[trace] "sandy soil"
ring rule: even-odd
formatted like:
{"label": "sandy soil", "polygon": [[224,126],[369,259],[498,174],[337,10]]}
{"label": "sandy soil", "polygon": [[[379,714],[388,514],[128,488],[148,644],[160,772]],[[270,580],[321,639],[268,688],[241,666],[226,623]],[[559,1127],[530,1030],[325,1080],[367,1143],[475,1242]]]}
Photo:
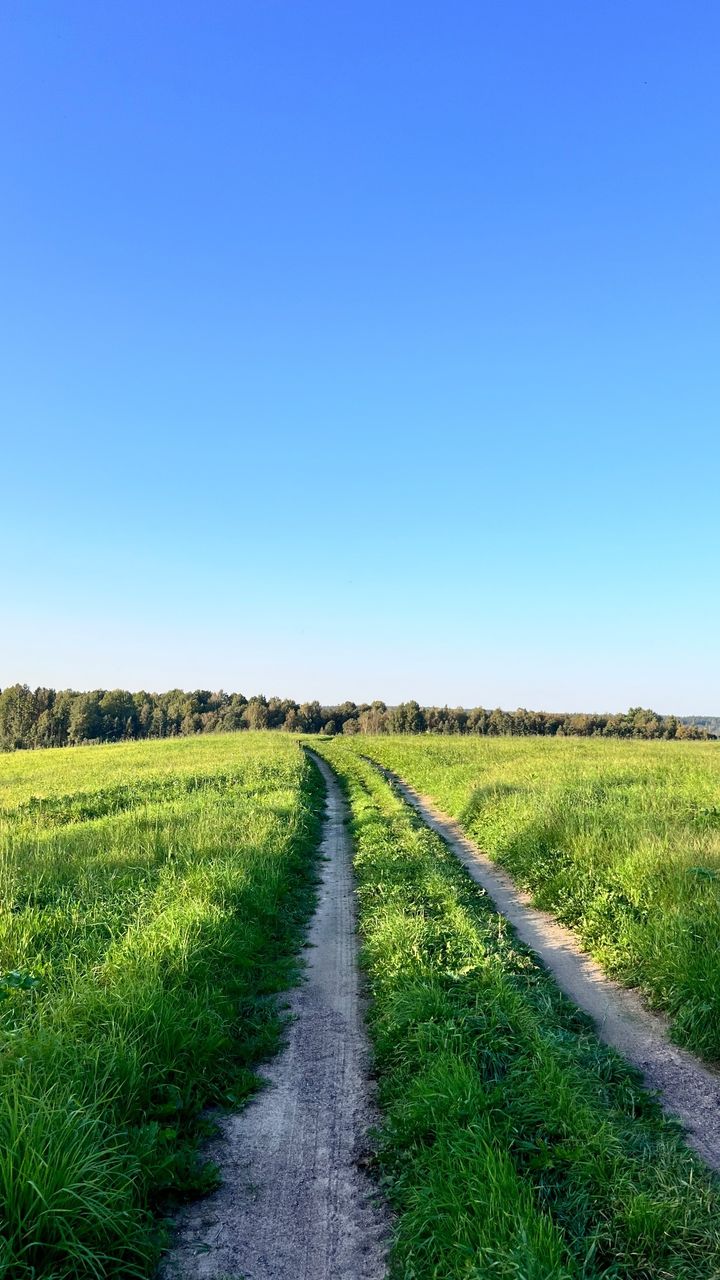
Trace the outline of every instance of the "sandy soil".
{"label": "sandy soil", "polygon": [[563,992],[594,1019],[600,1036],[640,1070],[647,1088],[658,1092],[664,1111],[682,1121],[687,1142],[710,1167],[720,1171],[720,1076],[693,1055],[671,1043],[666,1020],[646,1008],[639,995],[608,979],[598,964],[583,952],[576,937],[550,915],[533,907],[530,895],[518,889],[507,874],[464,835],[456,823],[439,811],[428,797],[419,795],[401,779],[373,762],[385,776],[391,779],[427,824],[442,837],[522,939],[531,948],[554,977]]}
{"label": "sandy soil", "polygon": [[214,1195],[187,1207],[179,1216],[176,1240],[160,1269],[161,1280],[230,1277],[245,1280],[381,1280],[386,1271],[387,1213],[365,1168],[369,1151],[368,1131],[377,1121],[367,1076],[369,1050],[364,1027],[358,970],[350,842],[345,823],[345,806],[337,784],[325,762],[310,752],[327,785],[327,808],[323,840],[319,902],[310,927],[307,978],[290,996],[292,1017],[286,1048],[263,1071],[270,1085],[239,1114],[220,1117],[220,1133],[205,1152],[221,1167],[224,1183]]}

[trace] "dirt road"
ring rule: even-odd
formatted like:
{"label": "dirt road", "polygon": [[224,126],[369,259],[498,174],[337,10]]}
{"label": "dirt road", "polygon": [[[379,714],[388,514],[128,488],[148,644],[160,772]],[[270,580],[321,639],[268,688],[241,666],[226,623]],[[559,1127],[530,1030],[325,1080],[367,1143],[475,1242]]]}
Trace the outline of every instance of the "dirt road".
{"label": "dirt road", "polygon": [[441,836],[511,924],[520,939],[534,951],[568,997],[594,1019],[601,1039],[615,1048],[642,1073],[646,1088],[657,1091],[665,1112],[678,1118],[686,1129],[686,1141],[710,1167],[720,1171],[720,1076],[689,1052],[671,1043],[666,1020],[648,1010],[637,994],[608,979],[598,964],[582,951],[575,936],[546,913],[533,907],[530,895],[518,889],[507,875],[464,835],[455,822],[439,811],[428,797],[420,796],[399,777],[371,761],[386,777],[393,781],[426,823]]}
{"label": "dirt road", "polygon": [[307,975],[291,997],[292,1020],[286,1048],[263,1070],[270,1085],[239,1114],[220,1118],[221,1133],[206,1153],[221,1167],[224,1183],[214,1195],[188,1207],[179,1217],[177,1238],[160,1271],[161,1280],[231,1277],[235,1280],[379,1280],[385,1275],[386,1213],[364,1168],[369,1130],[376,1121],[367,1078],[369,1051],[364,1028],[358,970],[350,842],[345,823],[344,803],[333,774],[323,760],[310,753],[326,781],[327,805],[323,839],[319,902],[310,927]]}

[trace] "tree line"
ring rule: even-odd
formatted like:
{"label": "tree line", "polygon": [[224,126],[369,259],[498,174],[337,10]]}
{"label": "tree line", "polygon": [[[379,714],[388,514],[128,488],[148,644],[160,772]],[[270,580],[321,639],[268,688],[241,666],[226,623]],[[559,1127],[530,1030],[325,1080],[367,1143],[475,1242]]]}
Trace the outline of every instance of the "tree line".
{"label": "tree line", "polygon": [[85,692],[36,688],[19,683],[0,691],[0,750],[50,747],[259,729],[277,729],[300,733],[391,734],[430,733],[487,735],[604,736],[650,739],[705,739],[715,736],[706,728],[638,707],[621,714],[577,714],[477,708],[421,707],[415,700],[390,707],[380,700],[359,705],[349,701],[333,706],[258,695],[248,698],[238,693],[172,690],[162,694],[114,689]]}

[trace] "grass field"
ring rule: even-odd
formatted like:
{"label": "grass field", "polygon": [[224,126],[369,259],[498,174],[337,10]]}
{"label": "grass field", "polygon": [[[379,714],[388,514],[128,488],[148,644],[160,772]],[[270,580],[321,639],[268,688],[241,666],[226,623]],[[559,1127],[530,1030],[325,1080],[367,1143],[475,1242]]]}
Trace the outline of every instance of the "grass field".
{"label": "grass field", "polygon": [[[382,1174],[397,1216],[391,1275],[397,1280],[629,1280],[712,1280],[720,1275],[720,1200],[717,1181],[698,1165],[625,1062],[598,1041],[588,1021],[571,1006],[508,929],[439,838],[427,829],[358,752],[369,748],[403,771],[430,746],[440,760],[442,745],[427,742],[359,743],[337,739],[317,744],[345,786],[351,806],[364,959],[372,997],[370,1017],[385,1124],[380,1151]],[[496,759],[511,760],[512,743],[500,743]]]}
{"label": "grass field", "polygon": [[281,1022],[274,996],[293,982],[296,952],[313,897],[313,858],[322,792],[315,772],[288,736],[248,734],[146,744],[17,754],[1,758],[0,779],[0,1278],[65,1280],[70,1277],[151,1275],[163,1235],[162,1216],[175,1201],[209,1185],[214,1175],[196,1160],[200,1110],[209,1102],[237,1104],[257,1087],[253,1066],[277,1045]]}
{"label": "grass field", "polygon": [[425,737],[358,739],[356,746],[391,769],[457,819],[471,837],[533,894],[536,902],[573,928],[607,971],[626,984],[641,987],[653,1005],[669,1014],[675,1039],[713,1061],[720,1060],[720,744],[529,738],[462,739]]}
{"label": "grass field", "polygon": [[[545,905],[574,927],[611,972],[642,987],[673,1017],[676,1036],[710,1057],[720,1057],[720,746],[699,744],[423,738],[311,739],[334,768],[350,800],[363,949],[383,1127],[378,1143],[381,1180],[396,1213],[390,1276],[400,1280],[720,1280],[720,1199],[717,1180],[700,1166],[625,1062],[598,1041],[588,1020],[566,1001],[438,837],[427,829],[361,753],[367,753],[431,796]],[[178,1201],[212,1186],[215,1174],[196,1155],[206,1104],[240,1105],[257,1087],[256,1065],[278,1046],[283,1020],[276,996],[292,983],[312,899],[323,787],[315,769],[288,734],[246,734],[16,754],[0,759],[0,1280],[151,1277],[166,1233],[164,1219]]]}

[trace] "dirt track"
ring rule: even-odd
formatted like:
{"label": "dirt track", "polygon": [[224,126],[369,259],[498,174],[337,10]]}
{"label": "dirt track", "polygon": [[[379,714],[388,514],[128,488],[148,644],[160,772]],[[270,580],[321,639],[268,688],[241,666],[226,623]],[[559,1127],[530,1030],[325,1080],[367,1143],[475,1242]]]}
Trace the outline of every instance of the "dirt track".
{"label": "dirt track", "polygon": [[720,1171],[720,1075],[703,1064],[697,1057],[671,1043],[666,1020],[648,1010],[638,995],[608,979],[598,964],[582,951],[575,936],[548,914],[533,907],[530,895],[518,889],[507,875],[464,835],[457,824],[437,809],[428,797],[421,796],[394,774],[371,761],[388,778],[393,781],[426,823],[444,839],[477,883],[481,885],[520,937],[538,956],[564,993],[595,1020],[600,1037],[642,1072],[646,1088],[657,1091],[666,1112],[678,1118],[686,1129],[686,1141],[710,1167]]}
{"label": "dirt track", "polygon": [[370,1127],[376,1122],[367,1080],[368,1046],[363,1023],[358,969],[350,842],[345,823],[344,803],[336,781],[325,762],[310,752],[326,783],[327,797],[319,902],[310,927],[307,977],[291,996],[292,1021],[286,1047],[263,1071],[270,1085],[240,1113],[220,1119],[221,1134],[206,1151],[221,1167],[224,1183],[214,1195],[188,1207],[179,1217],[176,1242],[160,1268],[162,1280],[228,1276],[244,1280],[380,1280],[385,1274],[386,1214],[364,1169]]}

